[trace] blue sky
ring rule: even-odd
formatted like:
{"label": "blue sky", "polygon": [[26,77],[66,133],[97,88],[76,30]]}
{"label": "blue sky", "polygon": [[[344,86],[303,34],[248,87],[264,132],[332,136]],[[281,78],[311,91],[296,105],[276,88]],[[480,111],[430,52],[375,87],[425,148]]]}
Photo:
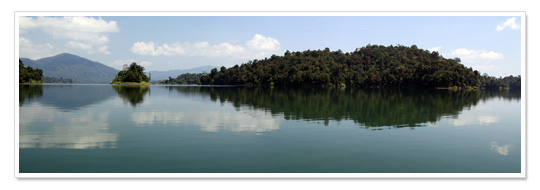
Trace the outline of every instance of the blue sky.
{"label": "blue sky", "polygon": [[494,76],[519,75],[521,71],[521,17],[493,16],[320,16],[315,17],[295,16],[252,16],[240,17],[230,16],[220,17],[206,16],[202,17],[120,16],[118,17],[19,17],[19,55],[26,58],[37,59],[65,52],[72,53],[119,69],[125,64],[136,62],[144,66],[147,71],[160,70],[185,69],[207,65],[230,67],[254,59],[260,59],[274,54],[281,55],[287,50],[298,51],[329,48],[333,50],[340,49],[346,53],[368,44],[387,45],[416,45],[420,48],[437,51],[447,58],[460,57],[464,65]]}

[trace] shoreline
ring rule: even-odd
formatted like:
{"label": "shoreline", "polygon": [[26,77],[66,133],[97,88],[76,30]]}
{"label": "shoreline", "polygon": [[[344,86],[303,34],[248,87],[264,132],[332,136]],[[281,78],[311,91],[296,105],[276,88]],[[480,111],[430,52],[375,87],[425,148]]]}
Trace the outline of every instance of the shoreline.
{"label": "shoreline", "polygon": [[129,83],[109,83],[112,85],[136,85],[145,86],[149,86],[153,84],[151,83],[131,83],[127,82]]}

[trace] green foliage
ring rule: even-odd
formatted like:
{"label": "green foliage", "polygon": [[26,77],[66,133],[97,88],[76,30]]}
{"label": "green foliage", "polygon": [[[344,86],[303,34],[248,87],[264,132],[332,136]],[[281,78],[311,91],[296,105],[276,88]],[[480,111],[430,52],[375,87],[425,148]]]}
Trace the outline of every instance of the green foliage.
{"label": "green foliage", "polygon": [[73,83],[73,80],[69,78],[64,78],[62,77],[58,78],[54,77],[44,76],[43,78],[43,82],[46,83]]}
{"label": "green foliage", "polygon": [[201,84],[216,85],[255,85],[268,86],[272,83],[277,86],[333,86],[338,87],[342,86],[361,87],[409,87],[413,86],[426,87],[481,87],[481,81],[478,72],[461,64],[459,58],[447,59],[435,52],[419,49],[415,45],[408,47],[400,45],[392,46],[367,45],[350,53],[344,53],[340,50],[331,52],[328,48],[324,50],[309,50],[301,52],[287,52],[282,56],[272,56],[263,60],[255,60],[229,68],[213,69],[209,75],[201,77]]}
{"label": "green foliage", "polygon": [[482,84],[482,88],[489,89],[507,88],[514,89],[521,89],[521,76],[519,75],[515,77],[511,75],[510,76],[502,77],[497,78],[493,76],[489,76],[487,73],[483,74],[481,78]]}
{"label": "green foliage", "polygon": [[118,73],[111,83],[113,84],[116,83],[149,83],[150,79],[145,73],[144,70],[145,70],[143,66],[138,65],[134,62],[132,63],[131,63],[127,70],[123,70]]}
{"label": "green foliage", "polygon": [[40,69],[35,68],[35,69],[30,66],[25,67],[22,61],[19,58],[19,83],[41,83],[42,81],[43,75],[43,71]]}
{"label": "green foliage", "polygon": [[203,76],[207,74],[205,73],[184,73],[186,74],[182,74],[175,78],[169,77],[169,79],[165,80],[158,81],[157,83],[160,84],[201,84],[200,79]]}

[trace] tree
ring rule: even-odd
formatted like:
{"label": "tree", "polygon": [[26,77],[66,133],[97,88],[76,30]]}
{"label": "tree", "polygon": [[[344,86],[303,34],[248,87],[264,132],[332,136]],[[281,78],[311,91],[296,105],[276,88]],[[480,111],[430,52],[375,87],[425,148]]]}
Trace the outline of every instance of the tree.
{"label": "tree", "polygon": [[134,62],[129,65],[129,66],[127,70],[123,70],[118,73],[111,83],[149,83],[150,79],[145,73],[144,70],[145,70],[143,66],[138,65]]}
{"label": "tree", "polygon": [[[459,58],[444,58],[436,52],[420,49],[415,45],[408,47],[402,45],[392,46],[373,45],[369,44],[364,47],[358,48],[353,52],[344,53],[340,50],[332,51],[328,48],[321,50],[308,50],[301,52],[294,52],[286,51],[282,56],[272,55],[269,59],[251,60],[243,64],[229,68],[224,67],[214,68],[209,75],[201,76],[201,84],[218,85],[250,85],[263,86],[267,85],[282,86],[326,86],[381,87],[419,87],[428,88],[445,87],[480,88],[483,84],[479,72],[464,66]],[[507,81],[518,81],[509,77]]]}
{"label": "tree", "polygon": [[19,83],[41,83],[43,79],[43,71],[40,69],[35,68],[35,69],[30,66],[25,67],[23,62],[19,59]]}

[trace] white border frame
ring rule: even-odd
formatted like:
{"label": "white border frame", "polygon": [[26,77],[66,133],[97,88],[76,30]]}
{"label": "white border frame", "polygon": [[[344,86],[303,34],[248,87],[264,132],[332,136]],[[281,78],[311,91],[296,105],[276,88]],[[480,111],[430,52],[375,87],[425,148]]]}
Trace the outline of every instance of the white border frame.
{"label": "white border frame", "polygon": [[523,11],[499,12],[389,12],[364,12],[346,11],[342,12],[330,11],[264,11],[260,12],[248,11],[194,11],[172,12],[133,12],[129,11],[121,12],[56,12],[23,11],[14,13],[15,43],[15,53],[14,61],[17,62],[19,55],[19,29],[18,25],[20,16],[515,16],[521,18],[521,74],[522,78],[521,99],[521,173],[19,173],[19,120],[18,97],[19,91],[17,87],[18,83],[17,75],[19,67],[15,67],[15,101],[14,105],[15,115],[15,166],[14,177],[17,178],[245,178],[341,178],[456,178],[526,178],[526,155],[526,150],[527,135],[526,133],[527,97],[526,42],[526,13]]}

